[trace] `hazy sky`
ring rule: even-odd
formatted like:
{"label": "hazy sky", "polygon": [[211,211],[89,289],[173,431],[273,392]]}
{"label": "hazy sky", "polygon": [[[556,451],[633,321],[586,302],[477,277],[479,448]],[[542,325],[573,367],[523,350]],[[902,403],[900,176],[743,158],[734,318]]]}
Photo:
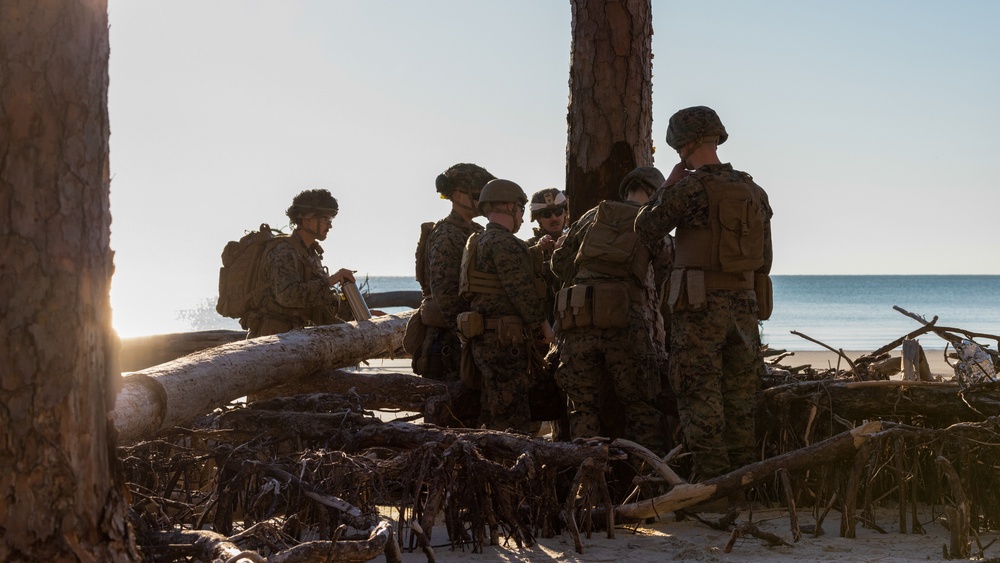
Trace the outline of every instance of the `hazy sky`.
{"label": "hazy sky", "polygon": [[[531,191],[564,186],[571,19],[570,0],[160,1],[110,0],[110,76],[112,245],[116,252],[112,295],[116,325],[124,336],[187,329],[176,313],[215,296],[223,244],[263,222],[286,228],[289,200],[302,189],[329,188],[342,208],[325,246],[327,266],[356,268],[359,275],[412,275],[414,249],[420,222],[442,218],[450,207],[434,193],[434,177],[456,162],[475,162]],[[997,246],[1000,164],[994,150],[1000,125],[999,1],[653,1],[653,132],[657,165],[666,173],[677,158],[663,140],[669,115],[683,107],[706,104],[717,110],[731,135],[719,156],[751,174],[768,192],[772,203],[776,274],[1000,274]]]}

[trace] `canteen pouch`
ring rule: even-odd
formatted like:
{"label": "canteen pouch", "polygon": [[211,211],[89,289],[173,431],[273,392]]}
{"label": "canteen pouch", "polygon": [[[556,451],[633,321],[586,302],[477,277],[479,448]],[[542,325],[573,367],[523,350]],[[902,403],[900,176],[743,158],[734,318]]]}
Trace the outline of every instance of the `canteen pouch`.
{"label": "canteen pouch", "polygon": [[773,311],[773,289],[772,282],[768,274],[754,274],[754,290],[758,307],[758,320],[765,320],[769,319]]}
{"label": "canteen pouch", "polygon": [[474,311],[468,311],[458,314],[457,319],[458,329],[460,334],[467,339],[471,339],[482,335],[484,331],[484,324],[482,315]]}
{"label": "canteen pouch", "polygon": [[500,344],[506,346],[518,346],[524,342],[524,324],[520,317],[512,315],[498,317],[497,332],[497,339]]}
{"label": "canteen pouch", "polygon": [[423,298],[422,302],[419,308],[419,313],[424,325],[431,327],[447,328],[449,326],[444,317],[439,306],[431,295]]}
{"label": "canteen pouch", "polygon": [[593,324],[596,328],[623,328],[628,326],[628,317],[630,301],[628,287],[626,283],[619,281],[596,282],[593,286],[593,310],[592,314]]}

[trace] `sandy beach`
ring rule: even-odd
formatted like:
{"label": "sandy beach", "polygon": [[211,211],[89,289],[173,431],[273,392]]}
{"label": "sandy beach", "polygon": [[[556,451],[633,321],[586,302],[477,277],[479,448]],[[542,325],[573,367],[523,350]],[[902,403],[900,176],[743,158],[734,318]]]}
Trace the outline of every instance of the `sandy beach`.
{"label": "sandy beach", "polygon": [[[601,532],[583,538],[584,553],[577,553],[571,535],[564,533],[553,538],[537,538],[535,546],[519,549],[512,541],[507,545],[487,546],[482,553],[475,554],[468,550],[451,550],[442,527],[434,528],[432,539],[436,561],[444,563],[466,561],[501,562],[563,561],[576,562],[628,562],[648,563],[667,560],[682,561],[786,562],[803,561],[905,563],[920,561],[944,560],[942,548],[949,544],[949,530],[942,522],[940,506],[934,514],[925,506],[918,518],[925,534],[900,533],[898,511],[889,505],[876,512],[875,523],[884,533],[858,523],[855,539],[840,538],[840,512],[831,510],[822,522],[820,535],[813,534],[818,516],[810,507],[797,512],[798,524],[804,531],[797,541],[792,537],[790,512],[786,508],[768,507],[740,514],[735,525],[752,522],[765,532],[773,534],[784,541],[784,545],[769,545],[766,541],[752,537],[741,537],[732,542],[730,552],[725,552],[733,533],[715,529],[690,517],[680,518],[672,513],[661,516],[655,523],[617,527],[614,539]],[[780,362],[787,366],[812,365],[816,370],[837,366],[839,355],[828,351],[798,351]],[[409,372],[409,360],[374,360],[360,370]],[[947,381],[953,374],[940,351],[928,351],[927,355],[932,373]],[[427,556],[417,549],[403,554],[403,562],[427,561]],[[979,541],[984,547],[999,536],[991,532],[980,537]],[[1000,547],[992,546],[983,551],[986,557],[1000,557]],[[866,351],[844,351],[853,361]],[[722,515],[702,514],[706,520],[717,520]],[[972,552],[978,554],[977,543],[973,538]],[[911,532],[912,521],[908,521],[907,532]],[[841,357],[841,369],[846,369],[846,364]]]}

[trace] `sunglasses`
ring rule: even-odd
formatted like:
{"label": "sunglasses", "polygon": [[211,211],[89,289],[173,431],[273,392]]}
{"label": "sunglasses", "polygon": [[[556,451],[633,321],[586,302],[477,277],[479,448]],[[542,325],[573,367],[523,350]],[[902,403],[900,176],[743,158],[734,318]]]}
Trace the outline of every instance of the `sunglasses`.
{"label": "sunglasses", "polygon": [[557,217],[561,217],[565,213],[565,209],[560,207],[555,209],[546,209],[538,212],[537,215],[542,218],[548,219],[554,216]]}

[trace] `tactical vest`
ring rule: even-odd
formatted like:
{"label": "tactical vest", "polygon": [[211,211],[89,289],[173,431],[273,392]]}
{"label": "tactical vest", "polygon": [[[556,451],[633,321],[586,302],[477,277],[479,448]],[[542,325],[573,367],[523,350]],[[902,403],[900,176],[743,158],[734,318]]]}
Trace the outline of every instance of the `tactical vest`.
{"label": "tactical vest", "polygon": [[645,286],[651,257],[646,245],[640,243],[634,229],[634,223],[640,207],[629,203],[606,200],[598,205],[594,220],[584,236],[574,260],[576,271],[574,281],[578,283],[597,278],[609,278],[628,281],[641,287]]}
{"label": "tactical vest", "polygon": [[482,233],[477,232],[470,235],[466,242],[461,263],[459,291],[463,298],[471,300],[475,294],[487,294],[502,295],[506,293],[497,274],[479,271],[476,267],[478,248],[478,243]]}
{"label": "tactical vest", "polygon": [[[296,326],[317,325],[328,324],[335,321],[338,304],[318,304],[311,307],[297,308],[285,307],[275,302],[269,290],[258,311],[263,316],[287,320]],[[295,257],[295,261],[302,281],[307,283],[317,279],[324,279],[328,276],[326,271],[319,261],[319,256],[310,256],[307,249],[298,241],[293,241],[291,237],[283,237],[284,242],[292,247]],[[261,268],[258,275],[263,276],[270,290],[269,279],[266,262]]]}
{"label": "tactical vest", "polygon": [[750,176],[741,172],[741,179],[734,181],[721,181],[706,174],[697,172],[691,175],[703,185],[709,200],[708,227],[701,229],[677,227],[675,237],[676,250],[674,270],[691,269],[705,271],[705,286],[714,289],[750,289],[754,288],[752,273],[764,264],[764,228],[765,210],[763,204],[763,190],[753,182]]}

